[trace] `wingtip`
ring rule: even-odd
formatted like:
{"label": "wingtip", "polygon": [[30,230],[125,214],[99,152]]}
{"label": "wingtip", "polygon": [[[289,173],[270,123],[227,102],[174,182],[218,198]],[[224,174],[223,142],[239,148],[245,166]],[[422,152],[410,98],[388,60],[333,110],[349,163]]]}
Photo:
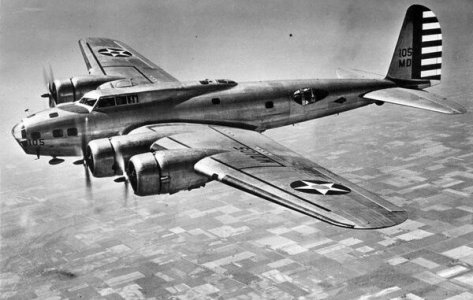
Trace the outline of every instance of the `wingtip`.
{"label": "wingtip", "polygon": [[408,219],[408,213],[405,211],[400,210],[402,211],[393,211],[388,214],[383,215],[386,217],[378,222],[369,222],[365,224],[359,224],[354,226],[353,229],[364,230],[368,230],[381,229],[395,226],[400,224],[404,222]]}
{"label": "wingtip", "polygon": [[467,112],[467,109],[461,105],[452,101],[448,101],[448,106],[445,105],[444,107],[445,109],[441,112],[448,114],[454,115],[463,114]]}
{"label": "wingtip", "polygon": [[451,114],[464,114],[468,112],[466,108],[462,106],[458,105],[458,107],[452,109],[453,113]]}

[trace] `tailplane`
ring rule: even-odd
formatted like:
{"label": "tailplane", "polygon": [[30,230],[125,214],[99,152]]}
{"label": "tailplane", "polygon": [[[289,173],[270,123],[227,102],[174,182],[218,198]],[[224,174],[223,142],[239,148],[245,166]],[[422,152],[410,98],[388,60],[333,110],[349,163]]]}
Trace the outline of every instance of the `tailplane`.
{"label": "tailplane", "polygon": [[442,35],[440,25],[438,20],[434,13],[427,7],[420,5],[413,5],[408,8],[386,78],[397,82],[399,85],[404,86],[423,88],[438,83],[441,78],[442,52]]}

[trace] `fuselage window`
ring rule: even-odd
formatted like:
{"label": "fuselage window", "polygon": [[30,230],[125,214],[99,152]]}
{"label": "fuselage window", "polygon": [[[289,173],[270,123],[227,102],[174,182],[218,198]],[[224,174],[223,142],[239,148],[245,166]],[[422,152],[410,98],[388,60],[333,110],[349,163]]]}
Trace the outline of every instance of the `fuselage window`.
{"label": "fuselage window", "polygon": [[294,92],[292,96],[293,100],[297,103],[303,105],[311,104],[321,100],[327,96],[328,92],[324,90],[307,88],[303,88]]}
{"label": "fuselage window", "polygon": [[49,116],[50,118],[54,118],[59,116],[57,112],[53,112],[55,113],[50,113]]}
{"label": "fuselage window", "polygon": [[102,99],[101,97],[98,103],[98,107],[103,108],[108,107],[115,106],[115,98],[113,97],[103,97]]}
{"label": "fuselage window", "polygon": [[67,131],[67,135],[70,136],[76,136],[78,135],[78,131],[77,128],[68,128]]}
{"label": "fuselage window", "polygon": [[274,107],[274,103],[271,101],[269,101],[265,103],[265,107],[268,109],[273,108]]}
{"label": "fuselage window", "polygon": [[217,105],[215,104],[220,104],[220,99],[218,98],[212,98],[212,104]]}
{"label": "fuselage window", "polygon": [[41,136],[40,132],[32,132],[31,134],[31,138],[34,139],[40,139],[41,137]]}
{"label": "fuselage window", "polygon": [[315,103],[315,98],[312,92],[312,89],[308,88],[304,89],[303,90],[303,104]]}
{"label": "fuselage window", "polygon": [[63,130],[61,129],[56,129],[54,130],[53,130],[52,134],[54,135],[52,136],[56,138],[63,137]]}
{"label": "fuselage window", "polygon": [[298,91],[295,91],[293,95],[293,99],[296,103],[301,104],[302,104],[302,94],[300,90],[296,90]]}
{"label": "fuselage window", "polygon": [[128,94],[127,99],[128,104],[133,104],[138,103],[138,96],[136,95],[129,95]]}
{"label": "fuselage window", "polygon": [[116,99],[116,105],[126,105],[127,103],[127,101],[126,96],[117,96]]}

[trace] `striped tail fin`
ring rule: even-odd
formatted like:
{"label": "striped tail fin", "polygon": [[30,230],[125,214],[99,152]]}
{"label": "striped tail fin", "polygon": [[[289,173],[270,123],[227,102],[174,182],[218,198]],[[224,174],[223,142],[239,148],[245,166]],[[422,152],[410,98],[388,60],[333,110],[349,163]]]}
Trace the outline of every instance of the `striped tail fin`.
{"label": "striped tail fin", "polygon": [[387,78],[396,81],[401,82],[405,81],[406,83],[410,81],[427,82],[431,80],[439,81],[441,77],[442,51],[442,37],[440,25],[438,19],[432,11],[426,7],[421,5],[413,5],[408,8],[388,72]]}

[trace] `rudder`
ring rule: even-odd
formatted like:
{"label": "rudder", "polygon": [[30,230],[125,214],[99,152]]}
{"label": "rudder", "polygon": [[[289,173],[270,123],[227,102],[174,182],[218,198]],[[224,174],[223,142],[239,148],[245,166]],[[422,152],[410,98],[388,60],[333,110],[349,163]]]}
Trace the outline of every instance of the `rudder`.
{"label": "rudder", "polygon": [[442,52],[442,37],[440,25],[438,20],[434,13],[427,7],[420,5],[412,5],[407,10],[401,30],[387,75],[387,79],[400,80],[440,80],[441,76]]}

